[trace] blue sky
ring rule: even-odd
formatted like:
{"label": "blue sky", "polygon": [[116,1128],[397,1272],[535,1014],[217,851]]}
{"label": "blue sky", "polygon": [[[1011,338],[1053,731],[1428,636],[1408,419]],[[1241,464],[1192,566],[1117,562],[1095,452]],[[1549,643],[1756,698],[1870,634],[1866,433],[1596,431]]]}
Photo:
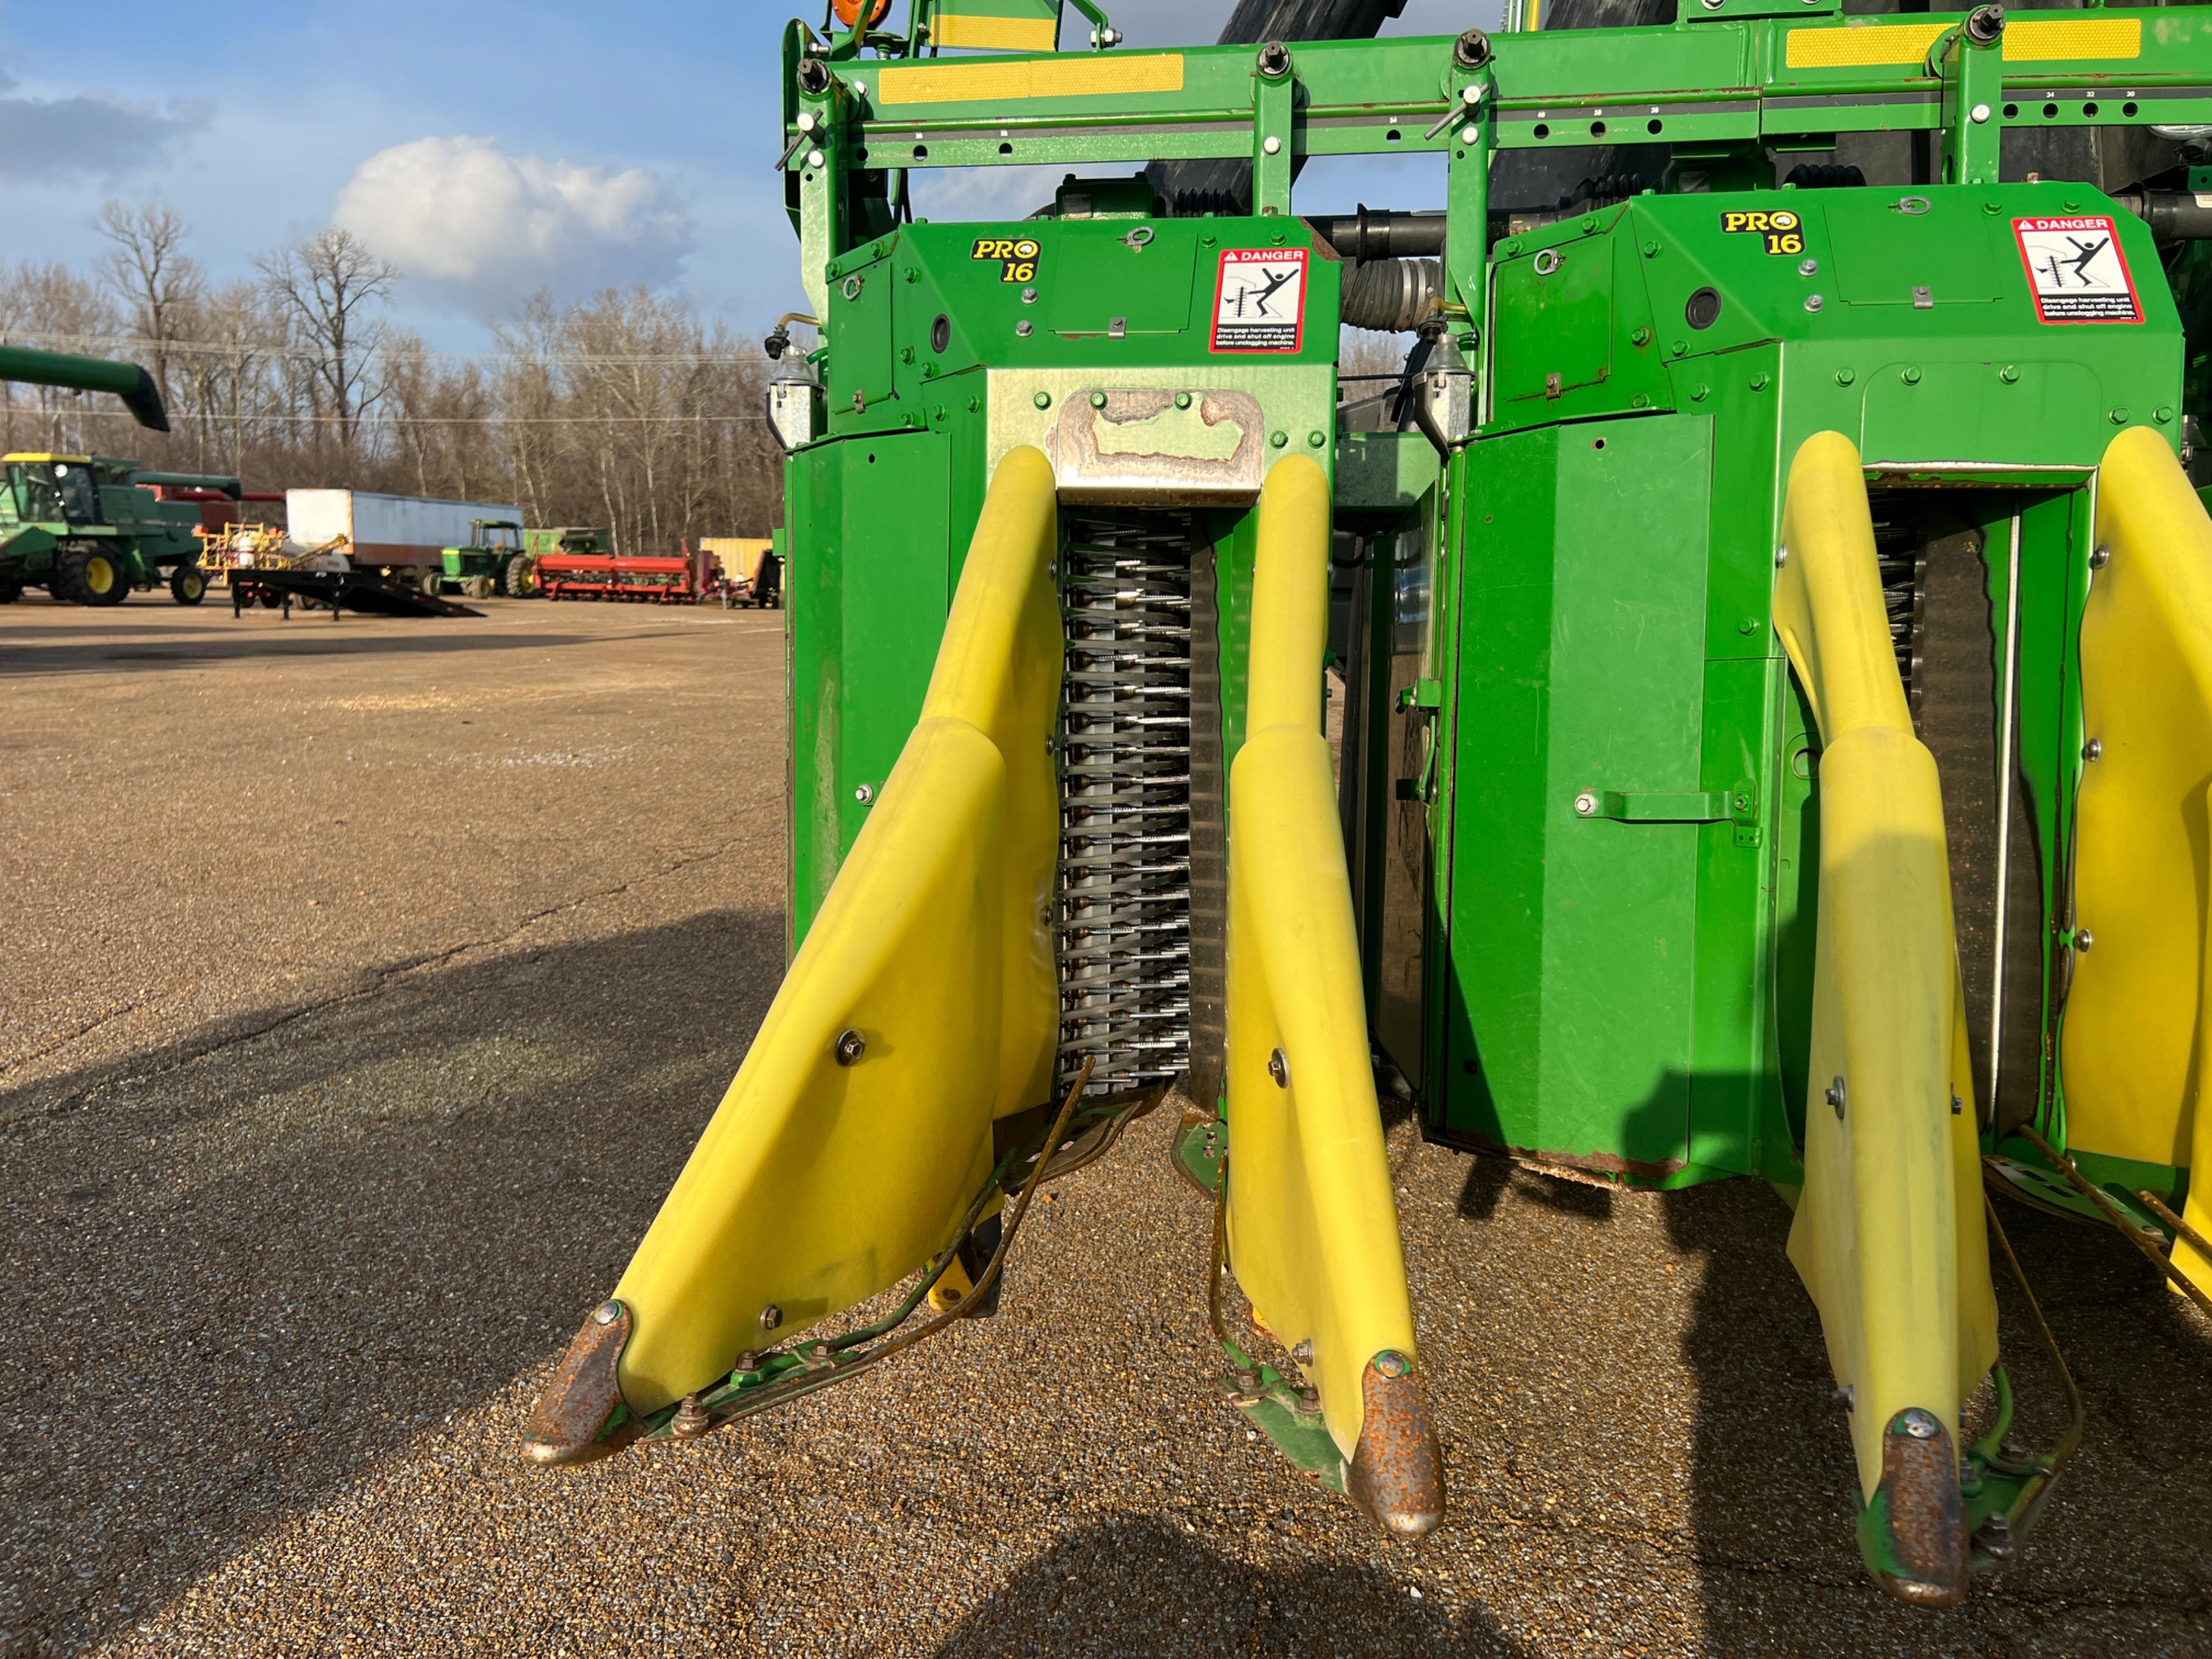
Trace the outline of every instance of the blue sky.
{"label": "blue sky", "polygon": [[[211,3],[207,0],[0,0],[0,207],[9,233],[0,256],[86,263],[101,246],[89,222],[105,198],[167,201],[193,228],[191,248],[218,280],[248,274],[252,255],[338,220],[380,244],[407,273],[394,299],[397,319],[452,349],[481,349],[491,323],[540,283],[572,292],[632,280],[681,294],[747,335],[803,300],[775,175],[778,40],[791,0],[669,0],[617,8],[570,0],[352,0],[352,3]],[[1438,186],[1419,160],[1311,168],[1300,185],[1300,209],[1433,204]],[[1108,0],[1133,47],[1210,41],[1229,9],[1227,0]],[[1027,210],[1049,193],[1031,179],[988,173],[935,177],[917,194],[923,212],[946,218]],[[1498,1],[1411,0],[1385,33],[1432,33],[1496,24]]]}

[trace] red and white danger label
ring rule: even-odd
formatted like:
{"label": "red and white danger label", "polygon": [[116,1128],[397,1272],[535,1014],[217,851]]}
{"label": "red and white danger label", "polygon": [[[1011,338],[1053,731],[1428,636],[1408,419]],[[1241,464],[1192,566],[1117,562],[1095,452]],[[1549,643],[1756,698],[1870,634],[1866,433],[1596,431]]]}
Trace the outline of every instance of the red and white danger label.
{"label": "red and white danger label", "polygon": [[1214,352],[1296,352],[1303,344],[1304,307],[1309,249],[1227,249],[1220,254],[1210,348]]}
{"label": "red and white danger label", "polygon": [[2012,222],[2040,320],[2047,324],[2112,322],[2136,323],[2143,320],[2137,296],[2118,241],[2115,222],[2108,216],[2016,218]]}

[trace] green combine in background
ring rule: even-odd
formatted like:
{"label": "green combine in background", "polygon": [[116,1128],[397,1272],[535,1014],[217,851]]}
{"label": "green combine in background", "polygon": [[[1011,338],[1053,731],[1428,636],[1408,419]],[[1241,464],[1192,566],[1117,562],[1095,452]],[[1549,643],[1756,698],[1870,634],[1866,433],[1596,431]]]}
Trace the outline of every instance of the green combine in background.
{"label": "green combine in background", "polygon": [[[179,603],[195,604],[205,594],[205,578],[197,568],[198,543],[191,532],[202,521],[196,508],[164,504],[140,483],[178,483],[226,489],[236,497],[238,482],[138,471],[134,463],[112,458],[25,453],[0,457],[0,603],[13,602],[27,586],[46,586],[59,600],[95,605],[121,603],[133,586],[150,586],[166,573]],[[158,391],[146,370],[134,364],[0,346],[0,380],[110,392],[120,398],[140,426],[161,433],[170,430]]]}
{"label": "green combine in background", "polygon": [[[1163,1103],[1182,1114],[1176,1164],[1218,1199],[1212,1310],[1230,1405],[1387,1529],[1418,1535],[1445,1515],[1443,1471],[1401,1261],[1375,1081],[1410,1095],[1432,1137],[1627,1188],[1761,1178],[1795,1206],[1789,1252],[1820,1314],[1869,1571],[1904,1600],[1946,1606],[2015,1553],[2083,1433],[2079,1397],[2055,1445],[2018,1446],[2004,1351],[2043,1334],[1998,1327],[1991,1261],[2016,1273],[1988,1193],[2112,1224],[2203,1309],[2212,1286],[2212,1121],[2204,860],[2212,774],[2212,531],[2189,477],[2204,410],[2199,145],[2212,136],[2212,9],[1839,15],[1837,0],[1711,0],[1661,26],[1417,39],[1273,40],[1268,4],[1239,5],[1225,45],[1127,52],[1087,4],[1089,50],[939,56],[936,48],[1056,42],[1057,4],[949,0],[785,33],[784,181],[824,351],[781,355],[768,412],[786,448],[793,738],[789,975],[719,1112],[617,1286],[586,1322],[524,1437],[540,1462],[577,1462],[641,1437],[690,1437],[851,1376],[990,1300],[1034,1191]],[[1040,165],[1073,170],[1030,218],[946,225],[913,216],[917,169]],[[1292,184],[1311,156],[1433,157],[1442,199],[1301,218]],[[1338,373],[1341,325],[1408,336],[1403,374],[1355,383]],[[1340,781],[1321,732],[1333,559],[1345,714]],[[1297,10],[1357,36],[1394,7],[1351,0]],[[891,1310],[856,1325],[846,1310],[902,1285]]]}

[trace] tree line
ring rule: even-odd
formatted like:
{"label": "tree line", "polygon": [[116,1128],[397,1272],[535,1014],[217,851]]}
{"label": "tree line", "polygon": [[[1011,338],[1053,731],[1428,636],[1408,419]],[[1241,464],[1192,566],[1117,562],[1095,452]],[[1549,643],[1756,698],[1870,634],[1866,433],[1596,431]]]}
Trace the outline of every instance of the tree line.
{"label": "tree line", "polygon": [[480,357],[438,352],[390,319],[389,297],[402,272],[335,226],[255,259],[252,276],[218,283],[188,251],[189,228],[169,206],[108,202],[96,222],[106,248],[88,270],[27,260],[0,270],[0,342],[139,362],[160,386],[173,430],[167,436],[140,428],[110,399],[40,386],[0,386],[0,444],[6,448],[126,455],[159,470],[239,476],[249,489],[343,487],[520,504],[527,524],[610,526],[622,551],[671,551],[680,537],[767,534],[781,511],[780,454],[762,416],[769,365],[755,343],[647,289],[610,289],[566,305],[541,291],[495,331],[496,352]]}

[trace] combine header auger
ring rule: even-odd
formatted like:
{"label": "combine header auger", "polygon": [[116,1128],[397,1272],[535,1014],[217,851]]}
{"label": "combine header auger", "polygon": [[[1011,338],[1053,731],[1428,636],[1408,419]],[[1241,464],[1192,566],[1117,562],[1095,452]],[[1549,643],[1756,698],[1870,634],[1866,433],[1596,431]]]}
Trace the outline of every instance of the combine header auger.
{"label": "combine header auger", "polygon": [[[899,34],[841,0],[830,40],[788,26],[782,166],[823,349],[780,363],[769,416],[789,452],[793,967],[735,1083],[622,1282],[586,1323],[526,1431],[538,1459],[575,1462],[641,1437],[685,1437],[842,1377],[992,1300],[1020,1204],[1164,1099],[1182,1114],[1175,1163],[1217,1198],[1218,1259],[1251,1303],[1249,1329],[1208,1291],[1233,1403],[1305,1469],[1404,1534],[1437,1524],[1442,1481],[1375,1104],[1377,1064],[1440,1139],[1644,1188],[1759,1176],[1796,1206],[1790,1254],[1818,1307],[1858,1465],[1859,1540],[1877,1580],[1906,1601],[1945,1605],[2018,1550],[2082,1426],[2040,1455],[2016,1449],[1990,1270],[1996,1191],[2118,1227],[2185,1294],[2211,1309],[2211,1123],[2203,855],[2212,786],[2212,531],[2177,453],[2197,423],[2175,292],[2198,295],[2212,118],[2212,9],[1843,18],[1834,0],[1711,0],[1662,27],[1127,51],[1088,4],[1090,51],[938,57],[936,46],[1032,46],[1057,37],[1051,0],[916,3]],[[1440,161],[1443,207],[1299,219],[1291,184],[1308,157],[1413,154]],[[1090,168],[1026,220],[947,227],[912,216],[915,169],[1041,164]],[[1407,372],[1376,400],[1339,391],[1339,324],[1417,333]],[[1348,578],[1341,782],[1320,735],[1331,552]],[[2008,136],[2049,176],[2071,152],[2101,180],[2001,182]],[[1603,176],[1516,201],[1510,183],[1592,164]],[[1371,33],[1383,0],[1297,8]],[[903,1284],[890,1312],[854,1329],[844,1310]]]}

